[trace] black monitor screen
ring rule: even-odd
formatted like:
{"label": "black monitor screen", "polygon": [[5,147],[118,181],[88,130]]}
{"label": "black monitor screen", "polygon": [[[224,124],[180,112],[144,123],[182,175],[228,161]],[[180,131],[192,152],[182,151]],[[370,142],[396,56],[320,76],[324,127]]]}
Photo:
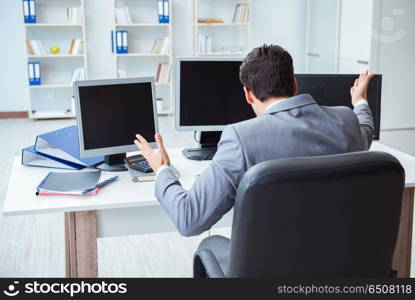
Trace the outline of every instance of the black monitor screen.
{"label": "black monitor screen", "polygon": [[[353,108],[351,101],[350,89],[359,75],[348,75],[330,74],[326,75],[314,74],[297,74],[296,76],[298,87],[298,94],[302,94],[306,93],[310,94],[319,105],[328,106],[346,106]],[[368,93],[368,100],[373,116],[375,129],[374,138],[378,140],[379,139],[380,125],[380,113],[381,97],[382,75],[375,75],[369,86]]]}
{"label": "black monitor screen", "polygon": [[150,142],[154,142],[155,126],[153,104],[152,88],[150,82],[136,83],[106,85],[86,86],[79,87],[80,107],[82,118],[82,122],[84,145],[85,150],[89,150],[102,148],[132,145],[136,134],[139,133]]}
{"label": "black monitor screen", "polygon": [[256,117],[250,105],[246,102],[242,85],[239,79],[239,69],[242,61],[182,61],[180,65],[180,126],[222,126]]}

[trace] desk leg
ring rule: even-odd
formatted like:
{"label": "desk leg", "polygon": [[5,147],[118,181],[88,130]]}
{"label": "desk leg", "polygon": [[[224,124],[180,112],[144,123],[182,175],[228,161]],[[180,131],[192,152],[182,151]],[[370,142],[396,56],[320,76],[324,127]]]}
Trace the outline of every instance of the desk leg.
{"label": "desk leg", "polygon": [[81,211],[79,212],[71,212],[65,213],[65,243],[66,273],[66,277],[70,278],[87,277],[97,277],[98,273],[97,262],[97,246],[96,223],[96,215],[95,211]]}
{"label": "desk leg", "polygon": [[403,193],[401,217],[399,232],[397,243],[393,260],[393,268],[398,271],[398,278],[409,278],[411,274],[411,262],[412,240],[413,219],[414,203],[414,188],[405,188]]}

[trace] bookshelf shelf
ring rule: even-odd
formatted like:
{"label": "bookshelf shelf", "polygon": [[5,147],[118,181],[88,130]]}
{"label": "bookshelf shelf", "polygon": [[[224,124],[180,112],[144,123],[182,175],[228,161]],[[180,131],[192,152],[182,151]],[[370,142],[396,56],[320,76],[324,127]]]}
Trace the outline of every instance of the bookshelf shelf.
{"label": "bookshelf shelf", "polygon": [[134,23],[132,24],[116,24],[115,27],[159,27],[166,28],[170,27],[170,24],[166,24],[152,23]]}
{"label": "bookshelf shelf", "polygon": [[169,115],[173,113],[173,111],[169,109],[170,110],[163,110],[159,112],[158,111],[158,115]]}
{"label": "bookshelf shelf", "polygon": [[194,25],[201,27],[220,27],[237,26],[249,26],[252,24],[248,23],[197,23]]}
{"label": "bookshelf shelf", "polygon": [[[41,85],[29,85],[29,71],[27,74],[27,87],[29,95],[29,118],[38,120],[43,119],[52,119],[75,118],[75,113],[72,99],[73,93],[71,79],[76,69],[83,68],[86,79],[87,77],[87,53],[84,4],[85,0],[63,0],[57,1],[47,0],[35,1],[36,5],[36,11],[37,23],[24,23],[23,8],[22,9],[21,19],[24,26],[24,42],[27,48],[27,53],[26,57],[27,63],[40,61],[40,69]],[[72,45],[71,41],[76,39],[83,42],[83,51],[79,47],[77,53],[83,53],[73,55],[68,53]],[[52,46],[56,46],[60,48],[60,52],[56,54],[51,54],[50,50]]]}
{"label": "bookshelf shelf", "polygon": [[29,85],[28,87],[32,89],[40,89],[47,88],[51,89],[56,88],[71,88],[73,87],[72,84],[68,83],[66,84],[52,84],[34,85]]}
{"label": "bookshelf shelf", "polygon": [[46,27],[46,28],[51,27],[83,27],[83,24],[70,24],[48,23],[34,23],[32,24],[25,24],[25,27],[39,28]]}
{"label": "bookshelf shelf", "polygon": [[[114,53],[114,69],[115,77],[152,77],[157,78],[159,65],[166,64],[170,64],[170,74],[166,71],[158,73],[164,75],[169,74],[171,79],[173,73],[172,68],[173,59],[172,48],[172,11],[173,0],[169,0],[169,23],[158,23],[158,0],[113,0],[114,9],[113,24],[113,30],[127,30],[129,54],[120,54]],[[170,82],[155,82],[156,98],[163,98],[163,108],[157,115],[168,115],[173,113],[173,85],[170,78]],[[163,45],[158,49],[156,41],[165,41],[166,37],[169,41],[168,48]],[[162,81],[167,81],[166,77],[163,77]],[[152,53],[154,51],[163,53]],[[120,10],[125,12],[120,14]]]}
{"label": "bookshelf shelf", "polygon": [[76,55],[66,54],[57,54],[55,55],[51,54],[47,54],[45,55],[27,55],[28,58],[50,58],[54,59],[59,58],[85,58],[85,54]]}
{"label": "bookshelf shelf", "polygon": [[71,118],[75,118],[75,114],[70,111],[43,111],[39,112],[37,111],[35,112],[31,112],[31,118],[34,119],[58,119]]}
{"label": "bookshelf shelf", "polygon": [[152,53],[128,53],[126,54],[115,54],[116,57],[169,57],[170,55],[170,54]]}
{"label": "bookshelf shelf", "polygon": [[204,53],[200,53],[196,52],[195,55],[198,56],[242,56],[246,53],[244,52],[216,52]]}
{"label": "bookshelf shelf", "polygon": [[[242,57],[249,51],[251,46],[252,16],[252,0],[225,0],[221,1],[201,0],[193,0],[193,56],[229,56]],[[207,23],[199,22],[199,20],[207,21]],[[220,27],[220,30],[215,29]]]}

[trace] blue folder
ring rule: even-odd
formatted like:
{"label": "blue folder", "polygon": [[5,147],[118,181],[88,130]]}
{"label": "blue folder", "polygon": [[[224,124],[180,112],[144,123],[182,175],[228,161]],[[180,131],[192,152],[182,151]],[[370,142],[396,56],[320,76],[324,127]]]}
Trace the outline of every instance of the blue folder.
{"label": "blue folder", "polygon": [[119,54],[123,54],[123,34],[121,30],[117,30],[115,33],[115,37],[116,53]]}
{"label": "blue folder", "polygon": [[164,23],[164,1],[162,0],[158,0],[158,17],[159,23]]}
{"label": "blue folder", "polygon": [[83,169],[84,166],[73,163],[63,160],[44,154],[40,153],[36,151],[33,144],[33,146],[27,147],[22,149],[22,165],[30,166],[35,167],[41,167],[61,169],[78,170]]}
{"label": "blue folder", "polygon": [[35,0],[29,0],[29,23],[35,23],[37,22],[36,17],[36,7]]}
{"label": "blue folder", "polygon": [[163,0],[163,23],[167,23],[167,25],[170,21],[169,10],[169,0]]}
{"label": "blue folder", "polygon": [[31,23],[30,12],[29,4],[29,0],[23,0],[23,6],[24,22],[27,23]]}
{"label": "blue folder", "polygon": [[68,127],[47,133],[37,136],[35,144],[35,150],[40,153],[44,154],[86,167],[90,167],[95,165],[104,161],[104,157],[103,156],[87,158],[81,158],[80,154],[80,150],[78,133],[77,126],[73,125]]}

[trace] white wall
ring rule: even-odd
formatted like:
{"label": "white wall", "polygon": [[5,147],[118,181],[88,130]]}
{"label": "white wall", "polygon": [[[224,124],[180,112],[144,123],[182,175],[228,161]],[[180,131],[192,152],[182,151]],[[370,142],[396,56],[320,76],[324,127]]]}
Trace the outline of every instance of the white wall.
{"label": "white wall", "polygon": [[113,63],[114,57],[111,51],[111,44],[110,33],[113,28],[114,12],[112,0],[85,0],[85,13],[86,29],[88,78],[91,79],[101,79],[112,78],[114,75],[114,65]]}
{"label": "white wall", "polygon": [[[258,46],[264,43],[276,43],[290,51],[294,59],[296,72],[305,72],[305,44],[306,0],[253,0],[252,46]],[[8,42],[6,46],[0,47],[0,57],[2,69],[9,72],[0,72],[0,111],[22,111],[27,110],[29,101],[26,85],[26,67],[24,41],[24,31],[21,13],[21,0],[0,0],[0,37]],[[110,39],[109,34],[112,23],[112,0],[86,0],[85,4],[86,8],[86,28],[88,60],[88,71],[90,79],[101,78],[108,78],[113,76],[113,57],[110,51]],[[191,0],[173,0],[173,47],[175,56],[192,56],[193,32],[192,24],[193,12]]]}
{"label": "white wall", "polygon": [[0,111],[25,111],[28,109],[29,99],[28,91],[26,88],[27,83],[25,54],[24,41],[24,34],[21,13],[21,1],[13,0],[2,0],[0,6],[0,36],[1,40],[0,53]]}
{"label": "white wall", "polygon": [[306,36],[306,0],[253,0],[253,4],[252,43],[252,47],[259,46],[264,43],[274,43],[283,47],[289,51],[293,57],[294,61],[295,72],[301,73],[305,71],[305,58]]}
{"label": "white wall", "polygon": [[[415,11],[415,1],[411,0],[377,0],[375,4],[374,27],[375,34],[372,34],[373,42],[372,48],[373,70],[383,74],[382,109],[382,113],[381,120],[383,129],[400,128],[415,128],[415,95],[414,91],[415,81],[415,19],[414,15]],[[376,33],[384,35],[378,37]]]}

